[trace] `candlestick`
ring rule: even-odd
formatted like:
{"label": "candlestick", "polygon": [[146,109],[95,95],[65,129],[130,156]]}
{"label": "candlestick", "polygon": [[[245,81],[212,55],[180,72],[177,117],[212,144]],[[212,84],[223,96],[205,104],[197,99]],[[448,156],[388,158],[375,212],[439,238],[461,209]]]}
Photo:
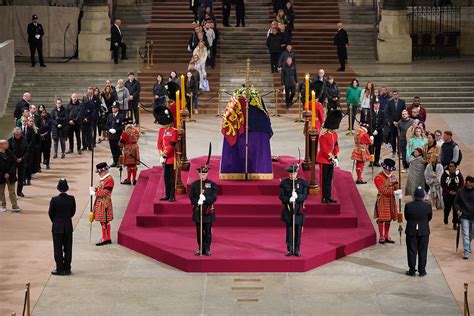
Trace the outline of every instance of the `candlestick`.
{"label": "candlestick", "polygon": [[175,101],[176,107],[175,105],[176,111],[176,125],[177,129],[179,129],[181,124],[180,119],[180,92],[178,91],[176,91],[176,103]]}
{"label": "candlestick", "polygon": [[315,96],[315,92],[313,89],[312,94],[312,112],[311,121],[311,125],[313,129],[315,128],[316,112],[316,103]]}
{"label": "candlestick", "polygon": [[304,108],[306,112],[308,110],[309,102],[309,75],[306,75],[305,78],[305,101]]}
{"label": "candlestick", "polygon": [[185,80],[184,75],[182,75],[180,76],[181,90],[181,94],[182,98],[181,100],[181,104],[180,108],[183,109],[185,108],[186,104],[185,105],[186,100],[185,95]]}

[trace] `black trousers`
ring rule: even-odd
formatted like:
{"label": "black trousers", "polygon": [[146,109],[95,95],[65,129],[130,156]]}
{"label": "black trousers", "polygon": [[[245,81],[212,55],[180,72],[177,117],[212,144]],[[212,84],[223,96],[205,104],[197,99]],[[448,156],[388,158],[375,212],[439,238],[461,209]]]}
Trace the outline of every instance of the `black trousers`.
{"label": "black trousers", "polygon": [[416,268],[417,255],[418,257],[418,273],[426,273],[427,253],[429,241],[429,234],[424,236],[406,236],[407,253],[407,257],[408,261],[409,271],[413,273],[416,271],[415,266]]}
{"label": "black trousers", "polygon": [[121,150],[118,144],[119,143],[119,139],[110,139],[109,137],[109,144],[111,152],[113,158],[113,162],[117,164],[120,156],[121,154]]}
{"label": "black trousers", "polygon": [[400,140],[399,138],[399,144],[402,157],[402,162],[403,166],[405,169],[409,168],[409,166],[407,160],[406,153],[407,141],[405,140]]}
{"label": "black trousers", "polygon": [[236,15],[236,26],[238,26],[243,25],[241,26],[245,27],[245,16],[241,16],[237,14]]}
{"label": "black trousers", "polygon": [[[202,229],[203,247],[202,251],[210,251],[210,248],[212,240],[212,222],[207,223],[203,222]],[[198,247],[200,247],[200,224],[196,222],[196,235]]]}
{"label": "black trousers", "polygon": [[169,198],[174,197],[175,197],[175,178],[174,165],[172,164],[166,164],[164,168],[165,191],[165,196]]}
{"label": "black trousers", "polygon": [[51,137],[47,137],[41,140],[41,148],[40,157],[42,157],[42,162],[47,165],[49,165],[50,161],[51,151],[52,142]]}
{"label": "black trousers", "polygon": [[56,264],[56,271],[70,271],[71,269],[72,252],[73,238],[73,233],[71,232],[69,233],[61,233],[63,234],[54,233],[52,234],[54,250],[54,257]]}
{"label": "black trousers", "polygon": [[54,143],[54,154],[57,155],[58,151],[58,147],[60,143],[61,149],[61,153],[64,154],[65,154],[66,148],[66,143],[65,145],[66,140],[65,137],[58,137],[60,138],[53,139]]}
{"label": "black trousers", "polygon": [[126,51],[126,44],[122,42],[123,43],[119,43],[118,46],[113,46],[113,50],[112,50],[114,62],[116,65],[118,62],[118,57],[119,49],[121,49],[121,58],[122,60],[127,58]]}
{"label": "black trousers", "polygon": [[139,116],[138,111],[139,113],[138,106],[138,100],[132,100],[134,101],[129,101],[129,107],[131,116],[130,116],[134,121],[138,126],[139,120]]}
{"label": "black trousers", "polygon": [[278,63],[280,57],[280,53],[271,53],[270,51],[270,60],[272,71],[277,71],[279,66]]}
{"label": "black trousers", "polygon": [[345,66],[347,57],[347,48],[344,46],[338,46],[337,49],[337,54],[340,65],[340,68],[343,70],[345,70]]}
{"label": "black trousers", "polygon": [[[287,251],[292,252],[293,252],[293,226],[287,224],[286,227],[286,239]],[[300,249],[301,239],[302,225],[295,224],[295,251],[299,251]]]}
{"label": "black trousers", "polygon": [[214,42],[212,47],[210,49],[210,55],[209,59],[210,65],[211,67],[215,67],[216,63],[217,47],[217,42]]}
{"label": "black trousers", "polygon": [[395,154],[398,152],[397,144],[398,140],[398,131],[396,127],[392,124],[390,127],[390,143],[392,147],[392,153]]}
{"label": "black trousers", "polygon": [[444,196],[443,194],[444,208],[444,217],[447,221],[450,213],[452,209],[453,209],[453,214],[452,223],[454,224],[458,224],[459,222],[458,214],[457,213],[453,208],[453,206],[454,206],[455,195]]}
{"label": "black trousers", "polygon": [[286,107],[289,108],[292,104],[294,97],[296,93],[296,86],[290,85],[285,85],[285,97]]}
{"label": "black trousers", "polygon": [[193,13],[194,17],[194,22],[198,22],[198,13],[199,7],[197,6],[193,6],[191,9]]}
{"label": "black trousers", "polygon": [[72,153],[74,150],[74,134],[76,138],[77,148],[78,151],[81,150],[81,125],[76,124],[74,125],[69,125],[68,133],[69,145],[69,149]]}
{"label": "black trousers", "polygon": [[222,12],[223,14],[223,20],[222,22],[224,26],[230,26],[229,23],[229,19],[231,11],[231,5],[230,5],[225,8],[224,7]]}
{"label": "black trousers", "polygon": [[17,194],[22,192],[24,184],[26,172],[26,162],[22,162],[22,163],[16,165],[17,169],[16,168],[17,176]]}
{"label": "black trousers", "polygon": [[369,122],[368,120],[368,116],[370,109],[366,108],[363,108],[361,109],[360,122],[364,122],[368,123]]}
{"label": "black trousers", "polygon": [[42,48],[42,43],[38,43],[32,44],[30,43],[29,45],[30,49],[31,65],[34,66],[35,66],[36,63],[35,58],[36,51],[38,51],[38,54],[40,65],[44,65],[43,55]]}
{"label": "black trousers", "polygon": [[82,145],[84,150],[85,150],[92,147],[92,142],[93,140],[92,135],[93,131],[92,128],[92,123],[90,122],[87,123],[82,125],[81,132],[82,130]]}
{"label": "black trousers", "polygon": [[380,159],[381,148],[383,139],[383,135],[380,133],[374,137],[374,142],[373,149],[372,153],[374,153],[374,163],[378,163]]}
{"label": "black trousers", "polygon": [[322,168],[322,198],[329,199],[331,199],[332,185],[332,180],[334,172],[334,165],[332,164],[321,164]]}

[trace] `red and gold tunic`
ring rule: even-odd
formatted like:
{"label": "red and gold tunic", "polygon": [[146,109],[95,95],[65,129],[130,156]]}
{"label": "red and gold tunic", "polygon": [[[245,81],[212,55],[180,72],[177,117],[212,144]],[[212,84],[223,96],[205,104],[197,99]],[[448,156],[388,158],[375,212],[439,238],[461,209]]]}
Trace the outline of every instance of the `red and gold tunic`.
{"label": "red and gold tunic", "polygon": [[[93,209],[94,213],[94,218],[96,221],[105,222],[105,221],[109,222],[113,220],[113,214],[112,201],[111,196],[114,185],[114,181],[111,175],[107,174],[105,177],[100,180],[99,184],[96,188],[96,192],[95,196],[96,196]],[[107,219],[105,219],[105,214],[107,214]]]}
{"label": "red and gold tunic", "polygon": [[138,142],[140,135],[138,128],[133,127],[129,127],[124,131],[123,131],[119,142],[119,146],[122,147],[122,155],[123,155],[121,163],[126,166],[135,166],[139,165],[140,155]]}
{"label": "red and gold tunic", "polygon": [[364,162],[366,161],[370,161],[371,157],[371,155],[369,151],[369,145],[373,145],[373,142],[368,134],[364,129],[360,128],[361,129],[358,129],[354,137],[354,140],[355,146],[352,153],[351,158],[351,159]]}
{"label": "red and gold tunic", "polygon": [[398,190],[399,186],[397,178],[392,174],[389,178],[382,170],[374,179],[374,183],[378,190],[378,193],[375,206],[374,213],[374,218],[378,218],[378,222],[388,222],[397,220],[398,213],[397,202],[394,196],[394,191]]}
{"label": "red and gold tunic", "polygon": [[174,164],[176,147],[178,141],[179,135],[178,130],[169,126],[168,128],[161,128],[159,131],[157,146],[161,156],[166,158],[165,164]]}
{"label": "red and gold tunic", "polygon": [[329,155],[331,153],[335,158],[339,154],[338,137],[337,132],[328,130],[319,137],[320,148],[317,154],[316,158],[316,162],[322,164],[333,164],[333,162]]}

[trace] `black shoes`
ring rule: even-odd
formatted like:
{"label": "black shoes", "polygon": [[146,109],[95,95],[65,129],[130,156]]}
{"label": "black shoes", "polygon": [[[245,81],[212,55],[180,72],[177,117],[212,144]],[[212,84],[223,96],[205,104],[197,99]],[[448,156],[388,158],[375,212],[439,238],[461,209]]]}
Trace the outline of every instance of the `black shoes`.
{"label": "black shoes", "polygon": [[[55,270],[50,273],[53,275],[65,275],[65,273],[66,272],[62,271]],[[70,270],[69,273],[70,275]]]}
{"label": "black shoes", "polygon": [[381,165],[377,162],[373,164],[375,168],[376,167],[381,167]]}
{"label": "black shoes", "polygon": [[363,180],[358,180],[357,179],[356,184],[366,184],[367,182]]}
{"label": "black shoes", "polygon": [[82,150],[78,150],[78,155],[82,155]]}
{"label": "black shoes", "polygon": [[110,168],[112,168],[117,167],[117,163],[114,161],[110,166]]}
{"label": "black shoes", "polygon": [[40,67],[48,67],[44,64],[41,64]]}
{"label": "black shoes", "polygon": [[61,155],[61,159],[64,159],[65,158],[65,154],[64,153]]}
{"label": "black shoes", "polygon": [[136,186],[137,180],[133,180],[132,183],[135,187],[135,184]]}
{"label": "black shoes", "polygon": [[285,255],[287,257],[293,256],[300,257],[301,255],[300,251],[298,250],[297,250],[294,252],[288,250]]}
{"label": "black shoes", "polygon": [[444,221],[443,221],[446,226],[448,223],[448,218],[446,217],[444,217]]}
{"label": "black shoes", "polygon": [[291,251],[287,251],[285,255],[285,256],[289,257],[293,255]]}
{"label": "black shoes", "polygon": [[458,228],[456,223],[453,223],[453,230],[457,230],[457,228]]}
{"label": "black shoes", "polygon": [[210,250],[205,250],[204,254],[207,256],[211,256]]}
{"label": "black shoes", "polygon": [[344,72],[345,70],[346,69],[338,68],[337,71],[340,72]]}
{"label": "black shoes", "polygon": [[199,250],[198,250],[194,252],[195,257],[196,256],[200,256],[200,254],[201,254]]}
{"label": "black shoes", "polygon": [[131,185],[131,181],[129,179],[125,179],[125,180],[121,182],[121,184],[126,185]]}
{"label": "black shoes", "polygon": [[57,153],[56,153],[53,155],[53,159],[57,159],[58,157]]}
{"label": "black shoes", "polygon": [[328,204],[337,203],[337,200],[330,199],[326,198],[323,198],[321,202],[325,204]]}
{"label": "black shoes", "polygon": [[390,239],[385,239],[385,243],[393,244],[396,242]]}
{"label": "black shoes", "polygon": [[171,202],[175,202],[176,201],[175,197],[170,197],[168,201]]}
{"label": "black shoes", "polygon": [[411,271],[406,271],[405,275],[406,274],[408,276],[415,277],[416,275],[416,273]]}
{"label": "black shoes", "polygon": [[419,272],[419,277],[423,277],[427,275],[427,273],[425,272]]}
{"label": "black shoes", "polygon": [[17,195],[17,196],[21,197],[25,197],[25,196],[22,192],[18,192]]}
{"label": "black shoes", "polygon": [[162,197],[159,199],[162,201],[169,200],[170,198],[166,196]]}
{"label": "black shoes", "polygon": [[301,254],[299,250],[296,250],[294,254],[294,256],[299,257],[301,256]]}

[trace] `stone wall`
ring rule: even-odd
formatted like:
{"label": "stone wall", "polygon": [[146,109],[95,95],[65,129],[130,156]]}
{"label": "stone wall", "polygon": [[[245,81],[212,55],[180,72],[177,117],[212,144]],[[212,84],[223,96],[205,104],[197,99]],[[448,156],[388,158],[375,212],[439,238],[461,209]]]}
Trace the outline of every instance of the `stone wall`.
{"label": "stone wall", "polygon": [[4,116],[7,105],[8,99],[15,75],[14,47],[14,43],[11,39],[0,44],[0,117]]}

